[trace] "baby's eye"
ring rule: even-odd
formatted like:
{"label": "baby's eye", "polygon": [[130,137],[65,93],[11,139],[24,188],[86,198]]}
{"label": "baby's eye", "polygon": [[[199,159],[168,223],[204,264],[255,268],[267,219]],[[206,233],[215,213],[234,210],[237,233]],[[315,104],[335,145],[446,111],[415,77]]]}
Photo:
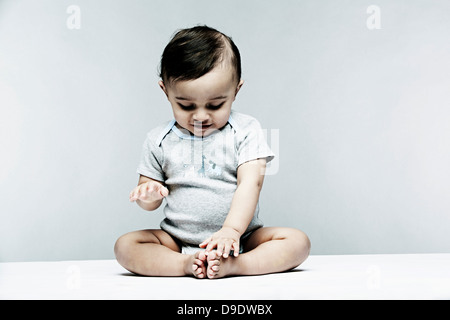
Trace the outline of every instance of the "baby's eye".
{"label": "baby's eye", "polygon": [[179,107],[185,111],[191,111],[195,109],[195,105],[185,105],[178,103]]}
{"label": "baby's eye", "polygon": [[226,102],[223,102],[218,105],[208,105],[207,108],[211,110],[217,110],[221,108],[224,104]]}

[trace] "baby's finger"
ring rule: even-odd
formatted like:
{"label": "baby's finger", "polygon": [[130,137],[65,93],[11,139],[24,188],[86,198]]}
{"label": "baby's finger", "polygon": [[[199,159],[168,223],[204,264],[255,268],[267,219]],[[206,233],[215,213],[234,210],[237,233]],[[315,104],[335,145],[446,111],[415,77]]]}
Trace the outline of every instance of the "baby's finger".
{"label": "baby's finger", "polygon": [[146,183],[142,185],[141,191],[141,195],[142,197],[146,197],[152,193],[155,189],[154,185],[152,184]]}
{"label": "baby's finger", "polygon": [[217,241],[210,241],[207,246],[205,250],[208,252],[211,251],[217,247]]}
{"label": "baby's finger", "polygon": [[148,183],[143,183],[137,187],[136,193],[138,198],[144,200],[145,200],[147,192],[148,187]]}
{"label": "baby's finger", "polygon": [[131,192],[129,196],[130,201],[132,202],[137,200],[138,198],[138,189],[140,188],[136,187],[131,191]]}
{"label": "baby's finger", "polygon": [[162,184],[159,189],[159,194],[163,197],[167,197],[169,193],[169,191],[166,187],[165,188]]}
{"label": "baby's finger", "polygon": [[234,242],[232,246],[233,248],[235,258],[236,257],[239,255],[240,247],[239,243],[238,242]]}
{"label": "baby's finger", "polygon": [[217,245],[217,247],[216,252],[219,257],[221,257],[224,253],[225,252],[224,249],[225,246],[224,243],[220,242]]}
{"label": "baby's finger", "polygon": [[231,244],[232,243],[228,242],[226,243],[225,243],[223,255],[224,258],[227,258],[229,255],[231,248]]}
{"label": "baby's finger", "polygon": [[210,236],[209,238],[205,240],[201,243],[200,242],[199,247],[203,248],[207,246],[207,245],[212,239]]}

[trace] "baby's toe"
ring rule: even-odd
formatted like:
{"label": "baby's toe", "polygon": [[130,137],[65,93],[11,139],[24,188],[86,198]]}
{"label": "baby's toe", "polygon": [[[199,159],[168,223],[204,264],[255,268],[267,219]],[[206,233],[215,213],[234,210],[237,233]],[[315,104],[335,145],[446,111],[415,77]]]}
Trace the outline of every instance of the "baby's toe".
{"label": "baby's toe", "polygon": [[217,253],[216,251],[210,251],[209,253],[208,251],[207,260],[208,262],[220,259],[220,257]]}
{"label": "baby's toe", "polygon": [[211,268],[212,271],[214,271],[218,272],[220,269],[219,265],[213,265]]}
{"label": "baby's toe", "polygon": [[204,278],[205,276],[206,271],[205,268],[205,260],[202,259],[201,253],[197,253],[195,256],[194,262],[192,265],[192,270],[195,277],[200,278]]}
{"label": "baby's toe", "polygon": [[213,278],[217,277],[218,274],[220,270],[220,260],[212,260],[208,262],[208,276],[209,278]]}
{"label": "baby's toe", "polygon": [[203,278],[204,276],[203,270],[201,268],[197,268],[199,269],[195,270],[195,272],[194,272],[196,277],[199,278]]}
{"label": "baby's toe", "polygon": [[197,253],[197,258],[202,261],[206,262],[207,260],[207,255],[206,257],[205,251],[201,251]]}

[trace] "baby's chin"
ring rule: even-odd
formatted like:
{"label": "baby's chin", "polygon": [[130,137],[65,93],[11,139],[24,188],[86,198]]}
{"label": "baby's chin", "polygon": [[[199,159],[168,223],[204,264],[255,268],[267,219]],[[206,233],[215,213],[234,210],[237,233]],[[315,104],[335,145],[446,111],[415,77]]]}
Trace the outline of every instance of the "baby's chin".
{"label": "baby's chin", "polygon": [[212,129],[208,129],[203,131],[198,130],[194,130],[194,132],[193,133],[190,129],[189,132],[194,136],[204,138],[209,136],[218,131],[218,129],[214,129],[216,128]]}
{"label": "baby's chin", "polygon": [[201,127],[194,127],[192,126],[188,131],[193,135],[197,137],[203,137],[203,138],[211,135],[217,132],[225,126],[225,125],[220,128],[218,128],[214,125],[209,125],[211,126]]}

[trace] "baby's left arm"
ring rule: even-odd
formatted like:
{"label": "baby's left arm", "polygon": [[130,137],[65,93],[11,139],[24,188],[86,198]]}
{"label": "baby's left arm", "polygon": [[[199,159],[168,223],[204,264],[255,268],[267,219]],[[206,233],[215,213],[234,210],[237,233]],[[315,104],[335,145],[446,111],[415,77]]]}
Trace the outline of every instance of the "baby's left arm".
{"label": "baby's left arm", "polygon": [[218,255],[227,258],[232,249],[234,252],[234,256],[238,256],[240,247],[239,240],[242,235],[246,230],[252,219],[258,202],[260,192],[263,184],[266,164],[266,159],[259,159],[247,162],[239,166],[237,172],[237,187],[233,197],[230,209],[222,228],[200,244],[200,247],[205,248],[207,252],[216,249]]}

